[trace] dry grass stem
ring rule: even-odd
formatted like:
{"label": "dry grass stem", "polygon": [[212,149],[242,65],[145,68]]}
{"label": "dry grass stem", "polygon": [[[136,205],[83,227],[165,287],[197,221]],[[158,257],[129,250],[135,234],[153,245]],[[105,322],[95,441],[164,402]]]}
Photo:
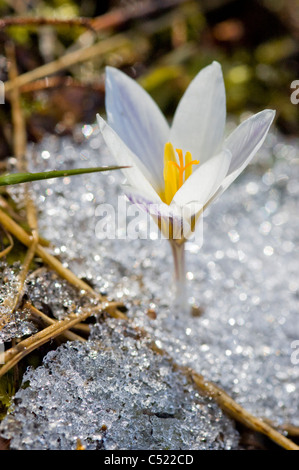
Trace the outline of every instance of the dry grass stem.
{"label": "dry grass stem", "polygon": [[27,84],[20,87],[21,93],[29,93],[36,92],[42,90],[59,87],[87,88],[92,90],[98,92],[104,93],[104,83],[83,83],[78,80],[76,80],[70,76],[52,76],[50,77],[46,77]]}
{"label": "dry grass stem", "polygon": [[[151,343],[151,349],[159,354],[166,355],[172,363],[175,370],[179,370],[186,375],[189,380],[195,385],[200,392],[202,394],[209,397],[215,401],[225,414],[249,428],[263,434],[283,448],[287,450],[299,450],[299,448],[293,441],[289,439],[267,422],[253,415],[247,411],[241,406],[223,390],[215,384],[188,367],[181,366],[174,362],[167,352],[157,347],[155,343]],[[147,333],[142,332],[143,335]]]}
{"label": "dry grass stem", "polygon": [[70,26],[68,27],[79,26],[84,27],[89,29],[93,29],[90,18],[80,18],[60,19],[56,18],[34,17],[5,17],[0,20],[0,29],[12,26],[41,26],[45,25],[52,26]]}
{"label": "dry grass stem", "polygon": [[[41,321],[48,326],[51,325],[57,324],[58,320],[53,319],[39,310],[35,307],[29,302],[26,302],[23,308],[28,310],[31,312],[32,316],[39,320],[43,320]],[[78,335],[70,331],[66,331],[65,333],[61,335],[65,340],[80,341],[86,341],[85,339]]]}
{"label": "dry grass stem", "polygon": [[82,313],[78,315],[74,314],[63,320],[58,321],[17,344],[15,347],[11,348],[1,355],[0,356],[0,362],[5,364],[0,368],[0,378],[4,375],[22,359],[34,350],[49,341],[64,333],[75,325],[85,320],[90,316],[102,312],[106,307],[106,303],[102,303],[88,308],[84,308]]}
{"label": "dry grass stem", "polygon": [[[17,159],[17,167],[19,172],[27,172],[27,167],[25,159],[25,155],[27,139],[26,132],[26,127],[21,105],[20,100],[20,94],[18,88],[14,88],[10,95],[10,96],[13,130],[13,146],[14,154]],[[12,82],[18,79],[18,74],[15,56],[15,45],[11,42],[6,43],[6,53],[9,65],[9,78]]]}
{"label": "dry grass stem", "polygon": [[[49,253],[38,243],[36,249],[36,253],[45,263],[53,269],[63,278],[79,289],[85,291],[94,297],[101,298],[100,294],[96,293],[89,285],[80,279],[60,262],[59,260]],[[0,208],[0,222],[5,228],[9,232],[27,247],[30,247],[32,243],[32,237],[16,222],[4,212]]]}
{"label": "dry grass stem", "polygon": [[0,252],[0,259],[4,257],[10,252],[14,245],[13,239],[10,234],[5,229],[4,231],[8,239],[9,243],[9,245],[4,249]]}
{"label": "dry grass stem", "polygon": [[76,324],[73,328],[73,330],[77,331],[86,335],[89,335],[90,333],[90,326],[88,324],[80,323],[78,324]]}
{"label": "dry grass stem", "polygon": [[147,1],[136,3],[132,5],[128,3],[128,6],[115,9],[111,11],[92,20],[92,28],[96,31],[100,31],[102,30],[119,26],[128,21],[152,14],[165,9],[175,7],[181,4],[186,2],[188,0],[164,0],[163,2]]}
{"label": "dry grass stem", "polygon": [[[20,93],[19,88],[14,88],[10,94],[10,98],[12,111],[13,133],[13,143],[14,153],[17,160],[17,167],[19,172],[28,172],[26,157],[27,136],[25,120],[21,104]],[[17,308],[23,293],[24,286],[30,265],[35,255],[35,252],[39,241],[37,215],[35,206],[30,195],[30,188],[29,184],[24,185],[27,222],[31,231],[31,242],[18,277],[18,291],[12,304],[12,312]],[[9,76],[12,81],[18,78],[18,73],[15,54],[15,48],[13,43],[8,43],[6,46],[7,57],[10,64],[9,71]]]}
{"label": "dry grass stem", "polygon": [[[119,310],[120,302],[108,302],[90,286],[80,279],[44,248],[46,242],[39,237],[36,209],[30,195],[28,183],[25,187],[25,203],[27,222],[30,233],[20,226],[21,217],[13,211],[1,197],[0,204],[10,215],[0,209],[0,222],[6,232],[10,245],[0,252],[0,258],[8,254],[13,246],[13,236],[28,248],[18,279],[18,291],[11,305],[12,312],[18,307],[32,260],[37,256],[64,279],[97,302],[88,307],[83,307],[80,314],[73,314],[60,321],[52,319],[26,301],[24,306],[34,317],[47,325],[44,329],[14,345],[0,356],[0,362],[4,363],[0,370],[0,378],[5,374],[27,355],[45,343],[60,336],[67,340],[86,341],[81,336],[70,331],[73,328],[82,333],[89,332],[89,326],[83,323],[88,317],[105,312],[115,318],[129,321],[126,315]],[[27,166],[25,157],[26,147],[26,126],[21,104],[20,91],[33,91],[48,87],[66,83],[64,77],[55,77],[45,78],[65,69],[125,47],[133,51],[137,48],[128,37],[122,34],[118,34],[82,48],[67,53],[58,59],[18,76],[14,47],[11,43],[7,44],[6,51],[10,65],[9,79],[5,84],[5,92],[11,103],[13,128],[13,146],[19,172],[27,172]],[[169,358],[175,370],[180,370],[197,389],[202,394],[209,397],[217,403],[224,413],[253,430],[263,434],[283,448],[289,450],[299,450],[298,446],[284,435],[285,431],[292,436],[299,436],[299,429],[289,424],[281,427],[281,432],[270,423],[249,413],[225,391],[190,368],[178,365],[166,352],[151,343],[152,350]],[[116,27],[132,19],[147,15],[159,10],[176,6],[187,0],[166,0],[159,5],[153,1],[141,2],[137,5],[120,8],[94,19],[82,18],[63,20],[40,18],[4,18],[0,20],[0,28],[25,25],[82,26],[97,31]],[[186,24],[176,23],[179,27],[180,36],[173,39],[179,47],[184,41]],[[148,338],[148,333],[133,326],[137,333]],[[3,316],[0,320],[0,330],[6,320]],[[78,449],[82,445],[78,440]]]}
{"label": "dry grass stem", "polygon": [[299,447],[292,441],[285,436],[272,426],[261,419],[253,415],[247,411],[230,397],[225,391],[212,382],[208,381],[201,375],[191,370],[187,370],[186,372],[192,379],[197,388],[204,394],[212,398],[226,414],[253,430],[261,433],[265,435],[281,447],[287,450],[299,450]]}
{"label": "dry grass stem", "polygon": [[126,36],[122,35],[116,35],[114,36],[96,43],[90,46],[81,48],[75,51],[66,54],[58,59],[43,65],[21,75],[12,80],[5,82],[5,93],[8,94],[15,88],[19,88],[29,83],[68,68],[79,63],[95,58],[118,49],[124,46],[131,46],[132,44]]}

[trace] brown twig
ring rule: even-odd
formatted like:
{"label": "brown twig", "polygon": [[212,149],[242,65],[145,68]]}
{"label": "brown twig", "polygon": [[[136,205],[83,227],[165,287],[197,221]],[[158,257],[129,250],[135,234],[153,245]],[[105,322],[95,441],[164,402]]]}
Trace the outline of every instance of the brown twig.
{"label": "brown twig", "polygon": [[[35,307],[29,302],[26,302],[23,307],[23,309],[28,310],[29,310],[32,315],[36,318],[43,321],[47,326],[57,324],[58,320],[53,319],[39,310]],[[86,340],[80,336],[70,331],[65,331],[65,332],[62,336],[67,340],[76,340],[84,342]]]}
{"label": "brown twig", "polygon": [[[27,139],[26,136],[26,127],[21,105],[20,102],[20,94],[18,88],[14,88],[12,91],[10,96],[13,128],[13,146],[14,154],[17,159],[17,166],[19,172],[26,172],[25,152]],[[12,81],[17,80],[18,74],[15,56],[15,48],[13,42],[8,42],[6,45],[6,53],[9,64],[9,79]]]}
{"label": "brown twig", "polygon": [[271,420],[267,418],[263,418],[263,421],[273,427],[275,427],[280,431],[287,435],[298,438],[299,436],[299,427],[294,425],[291,423],[286,423],[276,426],[275,425],[272,420]]}
{"label": "brown twig", "polygon": [[[18,222],[22,223],[25,220],[23,216],[18,213],[12,208],[8,202],[4,197],[0,196],[0,207],[4,209],[12,218]],[[3,186],[2,189],[3,189],[4,187],[6,192],[7,188]]]}
{"label": "brown twig", "polygon": [[[284,448],[290,450],[299,450],[295,444],[263,420],[252,415],[239,405],[223,390],[212,382],[208,381],[201,375],[190,369],[177,365],[173,362],[174,366],[184,372],[200,391],[214,399],[225,413],[254,430],[262,433]],[[75,317],[68,318],[60,322],[48,318],[43,320],[53,324],[43,330],[22,341],[13,348],[5,353],[5,364],[0,371],[0,377],[13,367],[20,360],[36,348],[53,338],[63,334],[67,335],[69,339],[75,339],[68,330],[84,320],[89,316],[104,309],[114,316],[118,316],[117,304],[109,303],[90,309]],[[121,35],[65,55],[59,59],[20,76],[11,77],[6,84],[6,92],[12,92],[19,87],[24,87],[35,80],[54,73],[77,63],[105,53],[126,43],[126,39]],[[14,221],[6,214],[0,210],[0,220],[5,228],[29,248],[28,257],[32,257],[35,252],[61,275],[71,283],[93,295],[99,296],[89,286],[64,267],[58,260],[44,250],[38,242],[38,238],[30,236]],[[114,27],[131,19],[151,13],[157,10],[157,5],[152,2],[145,2],[139,7],[122,9],[92,20],[92,28],[98,31],[110,27]],[[7,18],[0,21],[0,28],[18,24],[55,24],[43,19],[27,19]],[[171,0],[163,2],[163,8],[167,8],[184,2],[185,0]],[[18,134],[15,138],[21,141],[23,134]],[[34,313],[43,318],[42,312]],[[70,25],[70,20],[65,23]],[[31,306],[31,310],[35,308]]]}
{"label": "brown twig", "polygon": [[78,315],[74,315],[52,325],[51,325],[17,344],[16,346],[1,354],[5,357],[0,357],[0,362],[4,363],[0,370],[0,378],[5,374],[21,360],[31,352],[52,339],[62,334],[77,323],[83,321],[91,315],[100,312],[103,308],[102,304],[100,306],[87,309],[82,313]]}
{"label": "brown twig", "polygon": [[[14,87],[22,88],[26,86],[30,83],[68,68],[79,63],[107,53],[125,46],[131,47],[132,43],[128,38],[123,35],[119,34],[87,47],[84,47],[66,54],[58,59],[43,65],[31,71],[25,73],[13,80],[8,80],[5,84],[5,93],[9,94]],[[125,22],[130,19],[141,17],[159,10],[170,8],[191,0],[166,0],[158,5],[156,2],[149,1],[147,2],[141,2],[133,7],[130,5],[127,7],[115,10],[92,20],[92,27],[98,31],[112,26],[116,26]]]}
{"label": "brown twig", "polygon": [[163,0],[163,2],[145,1],[140,2],[133,5],[129,4],[128,6],[115,9],[109,12],[94,18],[90,18],[84,17],[65,19],[38,17],[31,17],[27,16],[21,17],[5,17],[0,20],[0,29],[2,29],[13,26],[40,26],[47,25],[56,27],[63,26],[67,26],[71,27],[76,26],[84,27],[93,31],[100,31],[116,27],[122,25],[130,20],[140,18],[144,16],[152,14],[162,10],[178,6],[178,5],[191,0]]}
{"label": "brown twig", "polygon": [[58,87],[65,87],[84,88],[91,89],[94,91],[104,93],[104,83],[90,83],[86,84],[74,79],[70,76],[65,77],[59,76],[52,76],[50,77],[46,77],[42,79],[31,82],[19,88],[23,93],[27,93],[36,92],[41,90],[50,89]]}
{"label": "brown twig", "polygon": [[[63,265],[60,261],[49,253],[39,244],[37,244],[35,252],[37,256],[41,257],[43,261],[55,271],[63,278],[67,280],[71,284],[85,293],[85,292],[98,301],[105,301],[104,297],[95,291],[86,283],[77,277],[72,271],[65,267]],[[26,231],[4,212],[0,208],[0,222],[6,229],[10,233],[26,246],[30,247],[33,239],[28,235]],[[117,309],[117,307],[122,306],[122,302],[115,302],[111,303],[107,302],[107,309],[109,306],[109,315],[118,318],[127,319],[126,315]]]}
{"label": "brown twig", "polygon": [[[49,266],[53,269],[63,278],[79,289],[85,291],[91,295],[92,297],[101,298],[100,294],[96,293],[89,285],[80,279],[73,273],[69,269],[64,267],[60,261],[49,253],[39,244],[38,244],[36,248],[36,254]],[[25,230],[10,217],[4,212],[0,208],[0,222],[6,229],[9,232],[27,247],[30,247],[32,243],[32,239]]]}
{"label": "brown twig", "polygon": [[186,373],[190,376],[197,387],[202,393],[212,398],[226,414],[243,424],[254,431],[262,433],[282,447],[287,450],[299,450],[299,447],[293,442],[263,420],[251,414],[236,402],[222,389],[212,382],[208,381],[201,375],[191,370],[187,369]]}
{"label": "brown twig", "polygon": [[0,259],[7,255],[11,250],[13,248],[14,244],[13,240],[10,234],[5,229],[4,231],[8,239],[9,243],[9,245],[4,249],[0,252]]}
{"label": "brown twig", "polygon": [[[16,345],[3,353],[0,354],[0,363],[4,364],[0,370],[0,378],[4,375],[22,359],[34,350],[49,341],[59,336],[60,336],[79,323],[85,320],[90,316],[102,313],[109,307],[117,307],[121,304],[118,302],[102,302],[95,306],[92,305],[88,307],[82,308],[82,313],[69,315],[65,320],[58,321],[26,339]],[[123,318],[120,313],[118,313],[116,308],[115,313],[116,318]]]}
{"label": "brown twig", "polygon": [[76,325],[75,324],[74,330],[84,334],[87,335],[91,334],[90,333],[90,325],[84,323],[80,323]]}
{"label": "brown twig", "polygon": [[58,59],[43,65],[31,71],[24,73],[13,80],[5,81],[5,93],[10,93],[14,88],[18,88],[43,77],[54,74],[62,70],[82,62],[89,60],[97,56],[100,57],[100,56],[118,49],[124,46],[131,46],[129,39],[122,35],[117,35],[96,43],[90,46],[81,48],[75,51],[66,54]]}
{"label": "brown twig", "polygon": [[[14,210],[6,199],[0,196],[0,208],[3,208],[8,215],[14,220],[22,225],[24,229],[27,233],[31,231],[30,230],[27,226],[26,219],[21,215]],[[50,247],[51,243],[47,240],[39,235],[38,240],[39,244],[44,247]],[[30,233],[28,234],[31,235]]]}
{"label": "brown twig", "polygon": [[[25,281],[31,263],[34,257],[37,245],[39,240],[37,216],[35,207],[30,194],[30,187],[28,183],[24,185],[25,203],[27,220],[31,233],[31,243],[27,252],[20,272],[18,278],[18,290],[11,307],[12,312],[16,309],[22,296]],[[12,110],[13,134],[13,142],[14,154],[17,160],[17,167],[19,172],[27,172],[26,150],[27,140],[26,125],[20,98],[20,91],[18,88],[14,88],[11,93],[10,98]],[[9,42],[6,46],[7,57],[10,64],[9,71],[9,76],[10,80],[14,80],[18,78],[18,73],[16,61],[14,44]]]}
{"label": "brown twig", "polygon": [[136,3],[121,8],[115,9],[107,13],[96,18],[91,21],[92,27],[95,31],[99,31],[119,26],[131,20],[137,19],[157,12],[163,10],[174,7],[191,0],[163,0],[162,2],[148,1],[144,1]]}
{"label": "brown twig", "polygon": [[204,378],[204,377],[188,367],[178,365],[167,352],[157,347],[155,343],[151,343],[151,349],[159,354],[167,356],[175,369],[180,371],[196,386],[200,393],[213,399],[219,406],[225,414],[249,428],[255,431],[263,434],[283,448],[287,450],[299,450],[298,446],[272,426],[260,418],[253,415],[247,411],[234,400],[227,393],[214,383]]}
{"label": "brown twig", "polygon": [[84,18],[84,17],[65,19],[52,18],[38,17],[5,17],[0,20],[0,29],[13,26],[39,26],[48,25],[57,27],[62,26],[67,26],[71,27],[76,26],[81,26],[93,30],[91,18]]}
{"label": "brown twig", "polygon": [[299,437],[299,427],[297,426],[295,426],[290,423],[286,423],[286,424],[280,426],[277,428],[283,432],[284,432],[293,437]]}

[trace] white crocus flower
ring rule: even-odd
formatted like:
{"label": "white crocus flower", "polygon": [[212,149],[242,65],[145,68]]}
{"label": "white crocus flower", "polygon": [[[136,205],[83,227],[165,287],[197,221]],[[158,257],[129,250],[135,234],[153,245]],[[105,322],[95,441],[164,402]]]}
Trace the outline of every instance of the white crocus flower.
{"label": "white crocus flower", "polygon": [[131,167],[122,170],[127,180],[125,191],[130,201],[137,204],[152,215],[161,229],[163,234],[170,239],[174,253],[177,278],[181,284],[184,277],[183,262],[184,242],[194,229],[195,223],[202,211],[228,187],[249,163],[264,141],[276,112],[269,110],[265,110],[254,115],[242,123],[224,140],[224,134],[226,119],[226,103],[224,83],[220,63],[214,62],[199,72],[190,84],[179,103],[171,127],[156,104],[143,88],[122,72],[112,67],[106,67],[106,109],[109,125],[98,115],[98,121],[105,143],[119,165],[126,165]]}

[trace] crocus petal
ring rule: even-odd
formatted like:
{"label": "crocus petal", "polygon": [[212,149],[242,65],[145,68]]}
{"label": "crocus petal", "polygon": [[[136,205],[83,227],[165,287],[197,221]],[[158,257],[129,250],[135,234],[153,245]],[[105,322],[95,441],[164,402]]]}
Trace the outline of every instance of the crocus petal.
{"label": "crocus petal", "polygon": [[220,151],[224,132],[226,116],[226,103],[224,83],[220,63],[214,62],[200,71],[190,84],[180,102],[176,111],[170,133],[170,142],[172,142],[175,148],[181,149],[185,152],[190,151],[194,159],[198,159],[202,163]]}
{"label": "crocus petal", "polygon": [[153,175],[160,190],[163,188],[163,160],[164,146],[169,138],[169,127],[167,122],[156,103],[152,99],[148,93],[135,81],[122,72],[112,67],[106,67],[106,110],[109,124],[130,149],[134,154],[138,156],[144,165]]}
{"label": "crocus petal", "polygon": [[157,206],[161,205],[161,207],[166,205],[160,198],[156,192],[155,195],[151,194],[132,186],[128,184],[122,184],[122,188],[124,192],[132,204],[135,204],[143,208],[143,210],[149,213],[151,212],[150,205]]}
{"label": "crocus petal", "polygon": [[148,213],[153,216],[167,218],[177,217],[181,217],[181,207],[174,204],[172,206],[167,204],[162,201],[160,197],[156,194],[154,198],[152,194],[146,193],[143,189],[142,191],[130,185],[124,184],[123,183],[122,187],[124,191],[130,202],[139,206]]}
{"label": "crocus petal", "polygon": [[155,200],[158,196],[150,182],[150,176],[148,171],[141,162],[107,123],[97,114],[97,118],[101,133],[110,152],[115,159],[118,165],[123,166],[130,166],[130,168],[122,169],[123,173],[127,179],[128,183],[137,189],[147,193]]}
{"label": "crocus petal", "polygon": [[271,110],[264,110],[251,117],[239,125],[225,141],[224,146],[230,150],[232,154],[232,159],[228,173],[222,185],[221,193],[233,182],[250,162],[263,143],[275,116],[275,111]]}
{"label": "crocus petal", "polygon": [[205,208],[208,206],[220,196],[240,174],[250,162],[263,143],[266,137],[275,115],[275,111],[269,110],[264,110],[248,119],[239,125],[235,131],[225,140],[225,145],[230,147],[232,154],[231,164],[227,175],[219,188],[205,204]]}
{"label": "crocus petal", "polygon": [[211,158],[203,164],[200,164],[198,168],[188,179],[182,186],[175,195],[170,206],[176,204],[182,207],[192,202],[196,202],[204,206],[217,190],[227,174],[231,160],[231,154],[229,150],[225,149],[223,151]]}
{"label": "crocus petal", "polygon": [[162,202],[158,195],[155,199],[143,191],[142,192],[131,186],[127,185],[123,185],[124,191],[130,202],[135,205],[143,211],[149,214],[152,218],[165,238],[180,239],[182,238],[182,230],[183,224],[183,218],[181,208],[174,205],[170,206]]}

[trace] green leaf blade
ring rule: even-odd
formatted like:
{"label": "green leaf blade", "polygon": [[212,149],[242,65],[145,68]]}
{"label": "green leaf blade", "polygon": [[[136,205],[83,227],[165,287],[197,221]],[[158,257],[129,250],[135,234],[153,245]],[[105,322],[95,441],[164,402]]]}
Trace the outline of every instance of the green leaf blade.
{"label": "green leaf blade", "polygon": [[90,173],[111,171],[125,168],[129,168],[126,166],[109,166],[107,167],[101,167],[85,168],[65,170],[57,170],[35,173],[18,173],[8,174],[0,176],[0,186],[19,184],[34,181],[56,178],[78,175]]}

